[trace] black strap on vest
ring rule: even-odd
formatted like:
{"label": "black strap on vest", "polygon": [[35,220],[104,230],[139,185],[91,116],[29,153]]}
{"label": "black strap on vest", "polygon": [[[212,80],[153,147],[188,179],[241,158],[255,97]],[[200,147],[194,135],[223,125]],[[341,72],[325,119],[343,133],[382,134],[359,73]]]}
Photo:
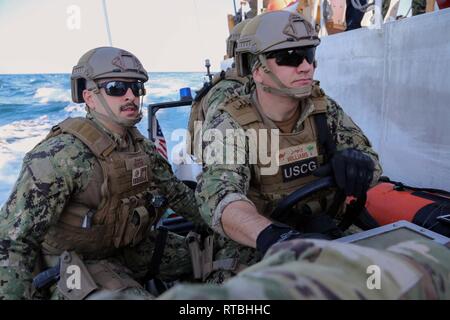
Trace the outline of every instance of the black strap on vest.
{"label": "black strap on vest", "polygon": [[[330,160],[336,151],[336,143],[333,138],[328,127],[326,115],[325,113],[315,114],[314,118],[318,134],[318,139],[320,144],[324,149],[326,158],[324,160],[325,163]],[[342,230],[346,230],[357,218],[364,207],[366,200],[366,196],[365,196],[351,203],[347,208],[346,213],[338,227]],[[337,190],[331,205],[326,213],[332,217],[336,216],[339,209],[346,198],[345,194],[341,190]]]}
{"label": "black strap on vest", "polygon": [[[319,143],[323,148],[325,152],[325,157],[324,162],[327,163],[332,157],[336,151],[336,143],[333,138],[328,127],[327,122],[327,118],[325,113],[320,113],[313,116],[316,126],[318,137]],[[336,193],[331,205],[330,206],[328,212],[331,216],[335,216],[341,205],[345,199],[345,195],[338,190]]]}
{"label": "black strap on vest", "polygon": [[326,157],[326,162],[330,160],[336,150],[336,144],[331,134],[327,124],[327,119],[325,113],[321,113],[314,115],[315,124],[318,132],[318,136],[319,144],[324,148]]}
{"label": "black strap on vest", "polygon": [[[366,230],[376,226],[372,223],[365,223],[361,219],[361,213],[364,212],[367,195],[365,195],[355,200],[354,200],[348,205],[344,216],[338,227],[344,231],[354,223],[357,225],[364,225]],[[318,132],[318,136],[319,142],[324,148],[326,156],[325,162],[329,161],[336,151],[336,144],[329,130],[327,123],[326,114],[322,113],[314,116],[315,121]],[[327,213],[332,216],[335,216],[344,200],[345,202],[346,196],[341,190],[337,190],[332,203]]]}
{"label": "black strap on vest", "polygon": [[168,232],[167,228],[160,226],[158,229],[158,233],[156,237],[154,251],[150,263],[149,270],[144,278],[146,282],[150,280],[155,278],[159,273],[165,246],[166,244],[167,236]]}

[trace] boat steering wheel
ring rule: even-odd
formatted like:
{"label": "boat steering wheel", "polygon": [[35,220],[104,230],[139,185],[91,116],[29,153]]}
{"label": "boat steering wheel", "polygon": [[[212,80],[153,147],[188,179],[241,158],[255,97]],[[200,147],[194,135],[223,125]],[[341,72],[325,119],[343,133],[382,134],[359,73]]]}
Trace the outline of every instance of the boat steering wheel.
{"label": "boat steering wheel", "polygon": [[[281,200],[270,217],[276,220],[285,212],[291,209],[294,205],[319,191],[329,188],[336,187],[336,184],[334,178],[330,176],[321,178],[309,183],[293,192]],[[352,211],[346,213],[347,218],[342,221],[338,226],[342,231],[347,229],[357,218],[360,210],[364,208],[366,200],[366,195],[358,198],[354,203],[354,207]]]}

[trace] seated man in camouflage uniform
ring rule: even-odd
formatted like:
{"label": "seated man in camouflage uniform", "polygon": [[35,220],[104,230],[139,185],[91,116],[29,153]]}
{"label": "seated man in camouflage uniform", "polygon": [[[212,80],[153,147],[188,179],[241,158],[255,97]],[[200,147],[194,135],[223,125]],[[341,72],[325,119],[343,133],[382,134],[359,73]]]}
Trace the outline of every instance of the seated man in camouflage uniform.
{"label": "seated man in camouflage uniform", "polygon": [[[203,148],[204,159],[203,172],[199,180],[196,193],[202,215],[212,229],[228,238],[218,245],[222,247],[214,259],[233,258],[235,271],[256,262],[273,243],[298,237],[316,237],[335,238],[342,235],[329,215],[323,213],[334,207],[333,216],[341,215],[345,196],[364,197],[369,186],[375,184],[381,173],[378,155],[372,150],[370,142],[360,129],[333,99],[325,95],[318,82],[312,80],[316,64],[314,56],[316,47],[320,42],[311,24],[298,14],[285,11],[272,11],[253,18],[244,28],[238,41],[236,52],[236,67],[240,76],[252,75],[256,86],[248,96],[232,96],[219,105],[214,114],[207,114],[208,121],[204,123],[203,134],[221,132],[223,139],[204,139]],[[312,173],[323,175],[326,171],[335,176],[338,192],[329,189],[310,197],[279,217],[275,222],[271,215],[279,202],[290,193],[317,179]],[[231,275],[230,271],[217,270],[209,275],[209,281],[219,282]],[[235,159],[243,155],[244,162],[227,163],[224,157],[233,154]],[[262,147],[271,158],[269,164],[260,158]],[[269,143],[277,138],[279,142],[279,150],[273,150]],[[252,140],[252,131],[258,139]],[[237,134],[229,135],[230,131]]]}
{"label": "seated man in camouflage uniform", "polygon": [[[151,297],[139,281],[147,278],[155,247],[156,232],[153,227],[159,219],[162,211],[157,202],[164,196],[171,208],[188,219],[201,223],[193,192],[174,177],[169,164],[158,154],[153,143],[140,134],[135,126],[142,118],[142,100],[145,93],[144,84],[148,79],[147,73],[137,58],[127,51],[111,47],[101,47],[87,52],[73,69],[71,80],[73,101],[79,103],[86,102],[87,118],[68,118],[53,128],[47,137],[25,156],[19,177],[9,198],[0,212],[0,299],[30,299],[40,294],[32,284],[33,277],[60,263],[60,279],[57,290],[54,284],[50,289],[52,298],[81,299],[90,297],[96,292],[126,294],[130,292],[142,298]],[[169,281],[192,273],[191,262],[183,237],[168,233],[165,250],[158,253],[160,262],[152,271],[160,269],[160,275]],[[67,287],[70,282],[66,273],[74,264],[81,273],[81,289]]]}

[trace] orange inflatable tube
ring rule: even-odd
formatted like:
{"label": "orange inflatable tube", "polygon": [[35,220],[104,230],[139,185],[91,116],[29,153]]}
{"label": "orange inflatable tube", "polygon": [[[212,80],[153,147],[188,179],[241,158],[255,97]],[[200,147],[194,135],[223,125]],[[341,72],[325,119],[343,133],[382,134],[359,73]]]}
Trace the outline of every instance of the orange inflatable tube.
{"label": "orange inflatable tube", "polygon": [[418,211],[422,208],[434,202],[434,201],[418,196],[412,194],[414,191],[406,189],[402,191],[396,190],[395,191],[393,183],[380,183],[369,190],[367,196],[366,208],[371,216],[381,225],[389,224],[401,220],[412,221]]}

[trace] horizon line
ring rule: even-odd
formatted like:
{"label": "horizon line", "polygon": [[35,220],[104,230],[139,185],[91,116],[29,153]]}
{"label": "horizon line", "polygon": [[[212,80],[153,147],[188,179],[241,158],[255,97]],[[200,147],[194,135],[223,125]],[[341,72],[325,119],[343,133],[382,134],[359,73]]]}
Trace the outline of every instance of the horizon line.
{"label": "horizon line", "polygon": [[[70,72],[35,72],[21,73],[23,72],[15,73],[4,73],[0,72],[0,75],[45,75],[43,74],[50,75],[69,75],[72,73]],[[147,72],[148,74],[155,73],[206,73],[206,69],[202,71],[153,71]],[[218,73],[221,71],[213,71],[215,70],[211,71],[212,74]]]}

